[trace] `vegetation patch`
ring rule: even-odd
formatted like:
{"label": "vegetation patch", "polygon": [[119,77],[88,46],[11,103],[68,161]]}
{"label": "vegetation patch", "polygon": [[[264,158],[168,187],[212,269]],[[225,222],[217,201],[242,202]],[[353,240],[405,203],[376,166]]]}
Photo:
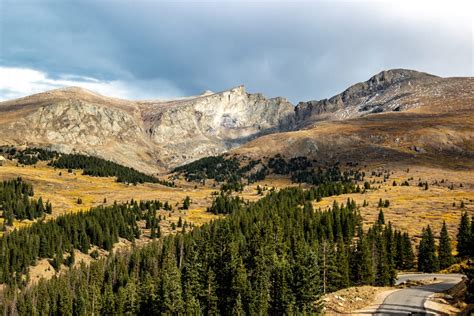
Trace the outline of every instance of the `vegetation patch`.
{"label": "vegetation patch", "polygon": [[135,184],[148,182],[153,183],[159,183],[168,186],[175,186],[172,182],[161,180],[138,171],[132,168],[123,166],[113,162],[99,158],[77,154],[62,154],[57,158],[50,162],[50,165],[56,168],[67,169],[82,169],[84,175],[100,177],[116,177],[117,182],[131,183]]}
{"label": "vegetation patch", "polygon": [[48,201],[44,203],[41,197],[37,199],[32,198],[34,195],[33,185],[24,182],[20,176],[17,179],[0,182],[0,210],[2,210],[2,216],[4,219],[4,225],[13,226],[13,219],[22,220],[27,219],[32,220],[36,218],[41,218],[45,214],[52,214],[52,207],[50,202]]}

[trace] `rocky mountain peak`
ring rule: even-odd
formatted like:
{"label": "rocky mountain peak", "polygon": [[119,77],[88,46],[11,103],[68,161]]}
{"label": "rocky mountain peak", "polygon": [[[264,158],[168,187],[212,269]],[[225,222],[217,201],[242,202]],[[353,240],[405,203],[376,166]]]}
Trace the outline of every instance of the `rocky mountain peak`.
{"label": "rocky mountain peak", "polygon": [[339,120],[362,116],[369,114],[390,111],[401,111],[416,106],[416,102],[413,102],[413,97],[420,93],[429,90],[430,83],[442,80],[442,78],[428,74],[412,70],[402,69],[383,70],[366,81],[358,83],[349,87],[341,93],[328,99],[307,101],[298,103],[296,110],[296,120],[301,127],[321,120]]}

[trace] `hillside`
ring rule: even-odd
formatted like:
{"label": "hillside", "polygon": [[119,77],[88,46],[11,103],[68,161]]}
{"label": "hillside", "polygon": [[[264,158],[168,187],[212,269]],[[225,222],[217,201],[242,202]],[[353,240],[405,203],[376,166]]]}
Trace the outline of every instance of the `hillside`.
{"label": "hillside", "polygon": [[[295,131],[264,136],[234,150],[233,153],[253,157],[273,156],[280,153],[289,157],[304,155],[315,159],[322,163],[338,161],[344,162],[377,163],[388,162],[398,164],[429,164],[452,168],[460,167],[472,169],[474,156],[474,86],[474,78],[449,78],[445,79],[429,77],[428,82],[420,78],[415,82],[423,82],[424,92],[420,92],[420,84],[414,93],[403,92],[400,98],[393,100],[393,92],[399,85],[416,86],[405,81],[376,94],[371,102],[365,101],[355,106],[348,102],[346,107],[356,113],[358,107],[365,107],[369,104],[380,103],[386,92],[392,100],[379,105],[387,110],[383,112],[352,118],[355,114],[350,114],[348,119],[336,120],[338,114],[351,112],[344,108],[331,112],[332,120],[314,123],[319,115],[313,114],[312,122],[307,128]],[[407,108],[404,112],[390,111],[394,106]]]}
{"label": "hillside", "polygon": [[289,115],[293,114],[293,106],[283,98],[267,99],[261,94],[247,94],[243,86],[219,93],[206,92],[202,95],[170,101],[129,101],[105,97],[83,89],[74,87],[50,91],[15,100],[0,103],[0,144],[22,146],[45,146],[61,152],[80,152],[105,158],[147,172],[156,172],[205,156],[220,153],[243,143],[257,136],[281,129]]}

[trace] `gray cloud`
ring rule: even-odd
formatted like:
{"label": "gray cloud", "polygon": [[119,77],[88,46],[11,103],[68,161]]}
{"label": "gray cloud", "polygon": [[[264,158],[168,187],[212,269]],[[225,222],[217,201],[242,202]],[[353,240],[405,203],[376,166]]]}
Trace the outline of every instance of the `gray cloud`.
{"label": "gray cloud", "polygon": [[207,89],[219,91],[244,83],[251,92],[262,92],[270,96],[287,96],[292,102],[329,97],[356,82],[363,80],[386,68],[410,68],[445,76],[473,76],[473,48],[470,16],[462,12],[471,4],[458,5],[455,11],[446,6],[440,8],[408,6],[393,7],[389,2],[304,2],[281,2],[267,1],[253,2],[217,1],[213,2],[167,1],[15,1],[2,1],[1,19],[0,66],[28,68],[44,72],[51,78],[62,78],[66,75],[95,78],[102,81],[118,81],[133,86],[132,93],[143,94],[147,97],[167,95],[162,89],[169,89],[189,96]]}

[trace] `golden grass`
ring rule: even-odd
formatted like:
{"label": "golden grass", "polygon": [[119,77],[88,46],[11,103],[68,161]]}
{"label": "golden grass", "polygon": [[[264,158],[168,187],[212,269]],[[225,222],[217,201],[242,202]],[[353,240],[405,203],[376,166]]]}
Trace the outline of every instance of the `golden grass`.
{"label": "golden grass", "polygon": [[[371,185],[375,188],[363,194],[347,194],[335,197],[328,197],[317,203],[313,203],[314,207],[324,209],[331,206],[334,200],[344,204],[348,198],[354,199],[360,206],[365,199],[369,205],[360,209],[365,224],[370,226],[377,218],[379,209],[377,205],[380,198],[390,200],[390,207],[383,208],[386,220],[392,222],[393,226],[416,236],[420,234],[422,228],[429,224],[438,234],[443,220],[447,223],[450,234],[454,239],[462,210],[459,204],[464,200],[466,212],[474,216],[474,178],[469,170],[450,170],[431,167],[412,167],[408,173],[405,166],[392,167],[390,178],[384,183],[382,177],[369,176],[372,170],[380,169],[384,166],[380,164],[366,167],[367,180],[379,182]],[[127,201],[131,199],[140,200],[156,199],[171,202],[174,212],[162,212],[164,233],[171,232],[171,223],[178,223],[179,217],[197,226],[222,217],[206,212],[206,208],[212,203],[212,193],[219,190],[218,186],[214,187],[211,181],[205,186],[178,180],[176,189],[156,184],[144,184],[133,186],[118,183],[112,178],[101,178],[82,175],[79,169],[70,174],[65,170],[56,170],[43,164],[32,166],[18,167],[10,162],[0,168],[0,180],[14,178],[18,176],[34,184],[35,197],[42,196],[44,200],[50,200],[53,205],[53,217],[69,212],[89,209],[90,207]],[[257,186],[268,189],[264,193],[273,187],[277,189],[295,185],[287,177],[271,176],[264,180],[247,186],[238,195],[249,201],[255,201],[261,198],[257,193]],[[177,210],[186,196],[191,198],[191,210]],[[31,221],[15,221],[14,227],[18,228],[29,225]],[[418,187],[419,180],[430,183],[428,191]],[[410,186],[400,186],[401,182],[410,179]],[[82,199],[83,203],[77,204],[78,197]],[[446,180],[444,184],[439,183],[442,179]],[[395,179],[397,186],[391,185]],[[449,186],[455,184],[452,191]],[[436,180],[439,185],[433,185]]]}
{"label": "golden grass", "polygon": [[[393,169],[390,178],[385,182],[372,184],[373,187],[381,187],[376,189],[368,191],[364,194],[345,194],[340,196],[324,198],[322,201],[313,203],[313,207],[324,209],[331,206],[333,202],[344,203],[350,198],[355,200],[358,205],[362,206],[364,199],[370,204],[366,207],[361,207],[361,214],[366,225],[370,225],[376,221],[380,209],[384,211],[386,221],[391,221],[394,227],[408,232],[413,236],[419,235],[423,227],[430,225],[437,235],[440,231],[443,220],[446,221],[450,235],[454,240],[462,211],[467,211],[470,215],[474,215],[474,179],[470,171],[456,171],[424,167],[420,167],[416,169],[412,168],[408,173],[403,169]],[[378,203],[380,198],[389,200],[391,205],[387,208],[379,208]],[[423,182],[428,181],[429,185],[428,191],[417,186],[420,178]],[[367,180],[383,181],[383,177],[367,177]],[[409,186],[400,186],[401,182],[412,178]],[[443,184],[434,185],[435,180],[439,182],[443,179],[448,180]],[[465,209],[459,207],[462,200],[465,204]],[[452,183],[456,184],[452,190],[448,187]],[[392,186],[395,179],[397,186]],[[366,174],[371,174],[369,169]],[[463,187],[459,187],[462,182]]]}
{"label": "golden grass", "polygon": [[[325,198],[318,203],[314,202],[314,207],[324,209],[332,205],[334,200],[344,204],[347,198],[354,199],[360,206],[365,199],[370,205],[360,209],[365,224],[371,224],[376,220],[379,210],[377,205],[380,198],[390,200],[390,208],[383,208],[386,220],[390,220],[395,227],[416,235],[420,233],[421,228],[429,224],[438,232],[444,219],[447,223],[450,234],[454,237],[461,213],[460,202],[464,201],[466,211],[474,216],[474,178],[472,172],[463,170],[457,171],[428,167],[418,167],[406,172],[406,167],[398,167],[393,169],[387,182],[382,182],[383,178],[368,176],[366,180],[380,182],[371,185],[377,188],[362,194],[347,194],[335,197]],[[181,217],[189,223],[199,226],[219,217],[205,211],[212,201],[212,192],[218,191],[219,187],[213,187],[212,182],[204,186],[178,180],[176,189],[156,184],[145,184],[131,186],[115,182],[115,178],[104,178],[84,176],[79,169],[70,174],[65,170],[56,170],[44,164],[33,166],[18,167],[10,162],[0,168],[0,180],[21,177],[25,180],[33,183],[36,197],[42,196],[44,200],[50,200],[53,205],[53,216],[88,209],[95,206],[127,201],[131,199],[140,200],[156,199],[170,202],[176,210],[165,218],[169,225]],[[240,196],[249,201],[255,201],[262,197],[257,194],[257,186],[268,189],[295,186],[287,177],[271,176],[265,180],[246,186]],[[186,211],[177,210],[186,196],[191,197],[191,209]],[[428,191],[418,187],[419,179],[430,183]],[[15,221],[14,226],[18,228],[27,225],[32,221]],[[382,166],[372,166],[367,168],[366,172],[369,176],[371,171],[377,169],[381,170]],[[410,186],[400,186],[401,182],[410,179]],[[443,178],[446,183],[435,185],[431,183],[440,182]],[[83,204],[77,204],[77,198],[82,198]],[[449,189],[450,184],[455,185],[453,190]],[[391,185],[395,179],[397,186]]]}
{"label": "golden grass", "polygon": [[[121,202],[132,200],[154,200],[167,201],[172,204],[175,210],[179,207],[186,196],[191,197],[191,210],[181,215],[183,219],[196,225],[200,225],[214,218],[218,217],[204,211],[212,200],[211,193],[217,189],[206,186],[201,186],[195,190],[194,184],[183,182],[178,182],[178,187],[172,188],[157,184],[141,184],[134,186],[115,182],[115,178],[101,178],[82,175],[80,170],[74,170],[72,174],[64,170],[56,170],[44,164],[33,166],[18,167],[12,163],[8,163],[4,166],[0,166],[0,180],[10,179],[20,177],[34,185],[35,197],[40,197],[51,202],[53,207],[53,217],[70,212],[75,212],[102,205],[111,205],[114,201]],[[19,227],[28,225],[31,221],[15,221],[14,226]],[[172,219],[177,221],[179,217],[173,213]],[[82,199],[82,204],[77,204],[78,197]],[[189,213],[190,218],[186,219]]]}

